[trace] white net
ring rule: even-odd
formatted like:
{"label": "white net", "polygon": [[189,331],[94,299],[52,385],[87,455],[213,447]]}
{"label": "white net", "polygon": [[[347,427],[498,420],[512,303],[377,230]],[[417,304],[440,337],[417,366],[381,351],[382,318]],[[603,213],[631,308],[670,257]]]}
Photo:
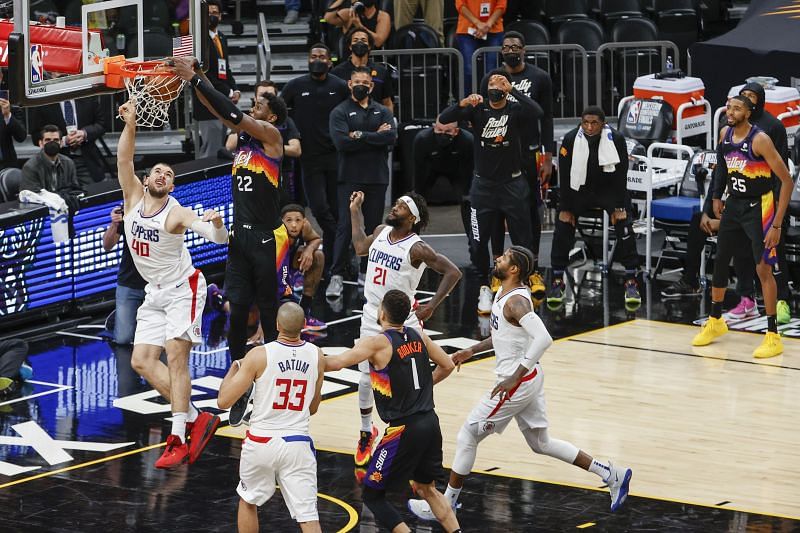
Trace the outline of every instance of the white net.
{"label": "white net", "polygon": [[172,102],[179,96],[186,82],[171,73],[165,72],[164,74],[154,75],[139,75],[125,79],[125,84],[130,98],[135,99],[136,103],[137,119],[137,126],[159,128],[169,121],[169,108]]}

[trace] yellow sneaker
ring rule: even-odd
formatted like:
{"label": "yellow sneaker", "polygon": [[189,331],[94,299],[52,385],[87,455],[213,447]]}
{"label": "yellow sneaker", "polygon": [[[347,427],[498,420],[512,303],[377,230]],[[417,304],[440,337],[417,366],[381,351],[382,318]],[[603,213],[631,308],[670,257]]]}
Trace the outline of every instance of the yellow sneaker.
{"label": "yellow sneaker", "polygon": [[723,318],[719,318],[709,317],[708,321],[704,325],[700,333],[695,336],[692,342],[692,346],[704,346],[709,344],[716,338],[726,333],[728,330],[727,324]]}
{"label": "yellow sneaker", "polygon": [[539,272],[534,272],[529,276],[529,281],[531,293],[539,296],[543,297],[546,290],[543,278]]}
{"label": "yellow sneaker", "polygon": [[492,293],[496,293],[500,290],[501,286],[501,281],[497,278],[493,276],[491,278],[490,285],[490,289]]}
{"label": "yellow sneaker", "polygon": [[763,341],[759,347],[752,353],[755,358],[771,358],[780,355],[783,351],[783,345],[779,334],[771,332],[767,332]]}

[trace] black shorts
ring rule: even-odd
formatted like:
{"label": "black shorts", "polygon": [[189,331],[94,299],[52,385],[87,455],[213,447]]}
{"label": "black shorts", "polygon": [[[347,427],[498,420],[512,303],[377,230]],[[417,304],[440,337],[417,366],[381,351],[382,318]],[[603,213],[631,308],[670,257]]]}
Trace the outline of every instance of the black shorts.
{"label": "black shorts", "polygon": [[363,482],[365,486],[377,490],[384,490],[404,485],[410,480],[423,484],[429,484],[442,475],[442,436],[438,417],[434,411],[423,412],[391,422],[386,429],[382,439],[374,451]]}
{"label": "black shorts", "polygon": [[277,278],[278,259],[288,252],[288,236],[285,228],[282,224],[272,231],[266,231],[258,229],[248,229],[237,224],[233,229],[229,242],[225,276],[225,294],[232,304],[249,305],[255,302],[259,307],[275,305],[278,285]]}
{"label": "black shorts", "polygon": [[760,197],[728,197],[720,222],[718,237],[718,256],[727,257],[736,249],[749,245],[751,249],[754,261],[758,265],[763,258],[770,264],[774,264],[772,258],[777,259],[775,248],[765,251],[763,242],[767,231],[773,222],[775,214],[774,194],[770,191]]}

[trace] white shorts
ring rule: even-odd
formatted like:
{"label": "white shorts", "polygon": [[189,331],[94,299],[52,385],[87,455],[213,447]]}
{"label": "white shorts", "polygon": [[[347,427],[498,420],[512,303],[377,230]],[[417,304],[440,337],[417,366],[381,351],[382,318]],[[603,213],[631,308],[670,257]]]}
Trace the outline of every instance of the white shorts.
{"label": "white shorts", "polygon": [[[364,305],[363,310],[359,335],[359,339],[374,336],[380,334],[382,330],[377,318],[377,309]],[[411,327],[422,333],[423,329],[422,324],[413,313],[405,323],[405,327]],[[358,364],[359,370],[369,374],[369,361],[365,360]]]}
{"label": "white shorts", "polygon": [[543,375],[541,366],[537,364],[532,372],[528,374],[509,398],[500,401],[498,396],[490,397],[491,391],[488,391],[467,417],[467,424],[477,424],[477,432],[478,436],[491,433],[502,433],[514,417],[521,431],[530,428],[545,428],[549,426],[546,415],[546,405],[543,386]]}
{"label": "white shorts", "polygon": [[277,480],[288,509],[293,519],[300,522],[318,521],[317,498],[317,460],[310,441],[285,441],[283,437],[273,437],[267,442],[254,442],[249,435],[243,440],[240,464],[240,481],[237,487],[237,493],[245,502],[260,506],[267,502],[275,493]]}
{"label": "white shorts", "polygon": [[191,276],[182,282],[167,285],[159,288],[149,283],[145,288],[145,300],[138,310],[134,344],[147,344],[164,347],[167,340],[176,339],[190,340],[194,344],[202,343],[202,315],[205,303],[207,290],[205,278],[198,269]]}

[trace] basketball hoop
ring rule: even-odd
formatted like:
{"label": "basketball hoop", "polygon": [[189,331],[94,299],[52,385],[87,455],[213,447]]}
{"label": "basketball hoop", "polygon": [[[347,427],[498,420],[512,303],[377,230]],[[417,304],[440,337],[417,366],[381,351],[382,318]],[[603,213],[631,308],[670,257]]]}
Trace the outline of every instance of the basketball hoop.
{"label": "basketball hoop", "polygon": [[168,109],[170,105],[182,92],[185,82],[176,75],[168,59],[149,61],[130,61],[121,56],[103,59],[106,86],[113,88],[126,88],[130,99],[135,99],[136,105],[136,122],[138,126],[149,127],[161,127],[169,121]]}

